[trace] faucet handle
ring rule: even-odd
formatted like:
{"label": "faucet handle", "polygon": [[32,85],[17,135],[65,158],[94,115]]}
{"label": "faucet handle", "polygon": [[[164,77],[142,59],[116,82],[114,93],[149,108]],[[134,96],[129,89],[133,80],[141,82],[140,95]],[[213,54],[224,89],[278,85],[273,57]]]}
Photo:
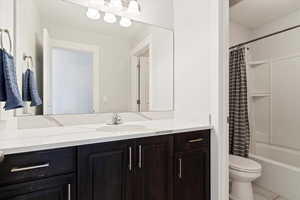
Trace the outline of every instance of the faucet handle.
{"label": "faucet handle", "polygon": [[115,125],[118,125],[122,123],[122,119],[119,113],[113,113],[112,123]]}
{"label": "faucet handle", "polygon": [[0,164],[4,159],[4,154],[1,150],[0,153]]}

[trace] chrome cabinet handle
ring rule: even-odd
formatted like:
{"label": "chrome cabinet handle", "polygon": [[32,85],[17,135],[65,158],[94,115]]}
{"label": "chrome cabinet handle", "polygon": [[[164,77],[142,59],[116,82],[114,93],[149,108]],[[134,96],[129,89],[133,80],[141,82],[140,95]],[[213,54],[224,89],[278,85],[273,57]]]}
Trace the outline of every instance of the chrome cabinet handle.
{"label": "chrome cabinet handle", "polygon": [[179,163],[179,169],[178,178],[181,179],[182,177],[182,158],[180,158],[178,159]]}
{"label": "chrome cabinet handle", "polygon": [[0,164],[4,159],[4,153],[0,151]]}
{"label": "chrome cabinet handle", "polygon": [[199,138],[191,140],[187,141],[190,143],[193,143],[200,142],[204,140],[203,138]]}
{"label": "chrome cabinet handle", "polygon": [[138,165],[141,170],[142,167],[142,145],[139,145],[139,160]]}
{"label": "chrome cabinet handle", "polygon": [[132,147],[129,147],[129,164],[128,165],[129,171],[132,171]]}
{"label": "chrome cabinet handle", "polygon": [[18,168],[19,167],[13,168],[9,171],[12,173],[26,171],[37,169],[44,168],[46,168],[50,166],[50,163],[45,163],[45,164],[33,166]]}
{"label": "chrome cabinet handle", "polygon": [[71,200],[71,184],[68,184],[68,200]]}

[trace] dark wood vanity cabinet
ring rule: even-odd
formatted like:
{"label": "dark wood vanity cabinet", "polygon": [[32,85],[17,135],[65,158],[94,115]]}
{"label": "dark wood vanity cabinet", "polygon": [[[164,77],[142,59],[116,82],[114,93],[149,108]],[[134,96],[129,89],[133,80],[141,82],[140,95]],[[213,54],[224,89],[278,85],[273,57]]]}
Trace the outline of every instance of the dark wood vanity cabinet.
{"label": "dark wood vanity cabinet", "polygon": [[180,134],[175,136],[175,157],[174,161],[175,169],[174,173],[175,178],[174,183],[174,200],[210,200],[210,135],[209,131],[205,131],[200,134],[197,132],[184,134]]}
{"label": "dark wood vanity cabinet", "polygon": [[101,144],[89,145],[78,148],[78,200],[132,200],[136,199],[143,200],[171,200],[172,180],[172,158],[173,146],[172,137],[166,136],[161,137],[154,137],[142,139]]}
{"label": "dark wood vanity cabinet", "polygon": [[61,149],[18,154],[6,156],[4,160],[0,164],[0,200],[76,200],[76,148],[64,148],[66,149]]}
{"label": "dark wood vanity cabinet", "polygon": [[92,144],[83,146],[45,151],[11,155],[5,157],[4,161],[0,163],[0,200],[115,200],[210,200],[210,130],[187,133],[152,137],[97,144]]}
{"label": "dark wood vanity cabinet", "polygon": [[162,137],[156,137],[141,139],[136,141],[136,155],[135,174],[136,174],[135,181],[136,179],[135,188],[135,200],[172,200],[173,178],[173,137],[169,136],[164,136]]}
{"label": "dark wood vanity cabinet", "polygon": [[78,147],[78,200],[119,200],[132,199],[132,185],[134,161],[133,160],[133,145],[125,141],[120,142],[115,142],[109,143],[88,145],[80,147]]}
{"label": "dark wood vanity cabinet", "polygon": [[76,200],[76,177],[74,173],[69,175],[65,175],[28,182],[16,184],[0,187],[0,200]]}

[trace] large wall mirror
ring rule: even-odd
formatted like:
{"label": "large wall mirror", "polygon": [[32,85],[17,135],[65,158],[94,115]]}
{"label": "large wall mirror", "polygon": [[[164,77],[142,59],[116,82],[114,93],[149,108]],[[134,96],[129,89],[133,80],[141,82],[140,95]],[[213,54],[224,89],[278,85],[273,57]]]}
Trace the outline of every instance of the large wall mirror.
{"label": "large wall mirror", "polygon": [[[173,67],[174,62],[173,47],[173,31],[159,27],[134,21],[130,24],[120,25],[118,15],[116,23],[105,23],[101,12],[101,18],[97,20],[90,19],[87,15],[87,8],[64,0],[16,0],[15,18],[16,26],[16,60],[18,79],[25,103],[24,109],[17,110],[17,115],[50,115],[116,112],[138,112],[173,111]],[[29,91],[28,84],[34,84],[33,91]]]}

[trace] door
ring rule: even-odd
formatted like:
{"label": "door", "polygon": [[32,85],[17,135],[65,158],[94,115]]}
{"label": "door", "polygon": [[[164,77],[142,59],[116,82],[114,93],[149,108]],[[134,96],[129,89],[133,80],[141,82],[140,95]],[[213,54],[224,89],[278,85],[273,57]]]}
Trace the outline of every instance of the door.
{"label": "door", "polygon": [[68,49],[60,48],[52,48],[51,53],[52,54],[51,61],[51,67],[53,76],[51,78],[51,84],[52,114],[78,114],[93,113],[93,53],[77,50]]}
{"label": "door", "polygon": [[96,46],[51,39],[47,29],[43,29],[43,94],[44,114],[71,114],[92,113],[100,111],[100,74],[99,70],[100,62],[100,49]]}
{"label": "door", "polygon": [[173,167],[173,156],[173,138],[168,136],[164,137],[157,137],[142,139],[137,141],[136,151],[137,165],[136,190],[136,199],[141,200],[172,200],[172,192],[173,182],[172,178],[173,172],[172,173]]}
{"label": "door", "polygon": [[49,33],[47,29],[43,29],[43,111],[44,115],[51,114],[52,114],[52,108],[51,104],[52,104],[50,99],[51,95],[50,90],[51,92],[50,77],[50,60],[51,56],[50,49],[51,41]]}
{"label": "door", "polygon": [[210,200],[210,167],[209,148],[203,148],[203,150],[191,151],[192,152],[177,153],[175,157],[175,168],[176,166],[175,175],[175,190],[174,192],[175,200]]}
{"label": "door", "polygon": [[45,179],[24,183],[7,186],[0,188],[0,200],[76,200],[76,190],[75,192],[76,186],[75,175],[65,175],[57,177]]}
{"label": "door", "polygon": [[149,112],[149,90],[150,82],[149,84],[150,79],[149,74],[149,57],[139,57],[139,90],[140,108],[140,112]]}
{"label": "door", "polygon": [[126,200],[124,199],[133,200],[131,187],[133,172],[133,154],[134,148],[125,142],[118,142],[114,143],[110,143],[91,145],[79,147],[78,152],[78,200]]}

